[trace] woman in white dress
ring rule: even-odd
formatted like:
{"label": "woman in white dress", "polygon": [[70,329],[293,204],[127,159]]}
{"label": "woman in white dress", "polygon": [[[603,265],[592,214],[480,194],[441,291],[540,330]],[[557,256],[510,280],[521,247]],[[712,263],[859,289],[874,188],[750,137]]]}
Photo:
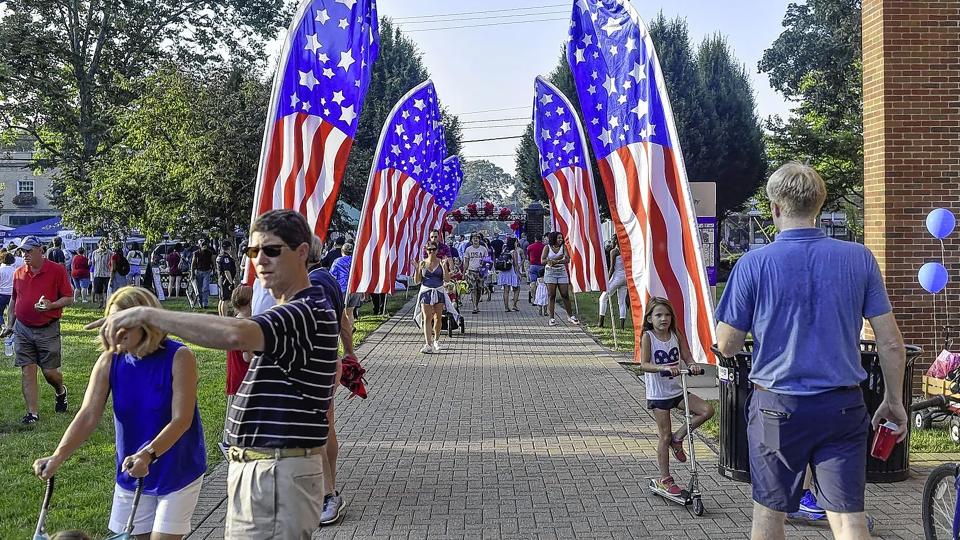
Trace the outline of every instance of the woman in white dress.
{"label": "woman in white dress", "polygon": [[[520,280],[518,270],[522,264],[522,260],[517,247],[517,242],[516,238],[509,238],[503,252],[497,262],[499,272],[497,284],[503,287],[503,299],[505,312],[519,311],[518,305]],[[510,296],[511,288],[513,293],[513,308],[510,307]],[[503,267],[509,260],[509,268]]]}
{"label": "woman in white dress", "polygon": [[620,319],[620,327],[622,330],[625,326],[627,290],[624,265],[620,251],[619,246],[615,244],[609,254],[608,265],[610,272],[607,283],[607,289],[601,293],[599,300],[599,316],[598,327],[603,327],[605,323],[605,316],[607,312],[611,294],[615,291],[617,295]]}

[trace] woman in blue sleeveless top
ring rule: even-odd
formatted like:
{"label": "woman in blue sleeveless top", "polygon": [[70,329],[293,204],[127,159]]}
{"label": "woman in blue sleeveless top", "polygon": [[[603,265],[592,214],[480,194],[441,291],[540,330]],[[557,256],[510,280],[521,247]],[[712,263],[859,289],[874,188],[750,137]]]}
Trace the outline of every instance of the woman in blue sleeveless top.
{"label": "woman in blue sleeveless top", "polygon": [[421,285],[418,301],[421,307],[422,312],[424,336],[426,344],[421,348],[421,353],[440,352],[439,337],[441,329],[444,306],[450,302],[444,284],[449,278],[449,269],[446,262],[437,256],[438,244],[434,242],[428,242],[425,246],[426,258],[418,263],[414,276],[414,281]]}
{"label": "woman in blue sleeveless top", "polygon": [[[115,532],[122,532],[130,513],[137,478],[144,478],[144,489],[135,518],[133,533],[161,535],[166,539],[178,539],[190,532],[190,520],[197,502],[206,466],[204,438],[197,403],[198,376],[196,359],[191,349],[148,326],[128,332],[117,351],[104,350],[94,367],[82,406],[66,431],[53,455],[34,462],[34,472],[43,479],[53,476],[62,463],[70,457],[95,430],[101,419],[108,397],[112,392],[116,437],[116,484],[109,528]],[[137,306],[161,307],[156,298],[144,288],[124,286],[111,296],[105,310],[105,315]]]}

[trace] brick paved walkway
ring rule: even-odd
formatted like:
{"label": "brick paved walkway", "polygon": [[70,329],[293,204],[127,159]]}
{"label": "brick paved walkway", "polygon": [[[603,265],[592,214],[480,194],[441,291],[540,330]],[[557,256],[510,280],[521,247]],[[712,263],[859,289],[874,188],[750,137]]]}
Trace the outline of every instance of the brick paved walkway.
{"label": "brick paved walkway", "polygon": [[[340,444],[339,483],[349,506],[343,523],[318,532],[316,538],[388,537],[395,538],[552,538],[569,537],[746,538],[750,521],[749,486],[723,479],[716,472],[716,455],[699,442],[706,516],[698,517],[647,493],[647,478],[655,475],[656,424],[643,406],[643,385],[580,328],[566,324],[551,328],[525,304],[521,313],[503,313],[492,301],[479,316],[467,313],[467,333],[442,340],[443,352],[433,355],[417,354],[422,340],[408,317],[394,318],[369,337],[359,351],[366,367],[370,397],[366,401],[337,399]],[[929,464],[917,466],[907,483],[868,485],[868,509],[877,519],[876,536],[882,538],[922,538],[918,501]],[[196,530],[190,538],[223,538],[225,467],[221,465],[209,475],[195,517]],[[830,538],[826,524],[788,524],[789,538]],[[681,484],[689,476],[685,468],[673,469]]]}

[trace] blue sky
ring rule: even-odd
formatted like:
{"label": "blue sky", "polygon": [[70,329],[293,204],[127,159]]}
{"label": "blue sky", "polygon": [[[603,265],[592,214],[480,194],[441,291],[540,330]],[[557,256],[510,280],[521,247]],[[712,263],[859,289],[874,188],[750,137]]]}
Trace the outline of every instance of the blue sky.
{"label": "blue sky", "polygon": [[[418,44],[442,102],[467,122],[464,140],[520,135],[531,114],[534,76],[550,72],[556,64],[567,32],[571,2],[567,0],[377,0],[380,14],[394,18]],[[646,21],[662,10],[667,17],[686,17],[694,44],[716,32],[723,33],[751,75],[761,117],[789,112],[789,104],[770,87],[765,75],[757,73],[757,63],[763,52],[780,33],[788,0],[677,0],[673,1],[633,0],[633,4]],[[488,158],[510,172],[514,171],[513,155],[518,139],[466,144],[462,156],[497,156]],[[483,26],[425,31],[414,30],[475,24]],[[504,108],[512,110],[473,114],[462,114]],[[510,127],[486,128],[492,124],[516,124]],[[490,121],[496,119],[520,119],[514,120]]]}

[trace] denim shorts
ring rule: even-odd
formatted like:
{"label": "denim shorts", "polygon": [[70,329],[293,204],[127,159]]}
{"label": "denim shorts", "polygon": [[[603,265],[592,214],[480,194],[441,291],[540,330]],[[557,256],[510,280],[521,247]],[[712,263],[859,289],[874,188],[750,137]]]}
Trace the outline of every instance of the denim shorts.
{"label": "denim shorts", "polygon": [[818,504],[826,510],[842,513],[862,512],[864,508],[867,444],[870,420],[861,390],[857,387],[834,390],[810,396],[785,395],[758,389],[752,391],[747,414],[747,430],[753,499],[762,505],[776,511],[789,513],[798,511],[807,464],[812,467]]}

